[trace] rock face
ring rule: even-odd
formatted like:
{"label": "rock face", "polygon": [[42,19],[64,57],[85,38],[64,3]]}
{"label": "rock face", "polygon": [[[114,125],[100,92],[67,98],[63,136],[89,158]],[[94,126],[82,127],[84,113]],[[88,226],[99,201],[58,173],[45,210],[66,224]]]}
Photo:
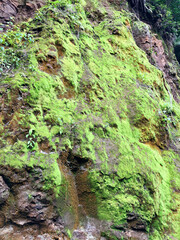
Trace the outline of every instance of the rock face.
{"label": "rock face", "polygon": [[[138,240],[155,239],[178,239],[179,190],[179,170],[180,129],[179,92],[177,63],[173,54],[157,36],[152,33],[149,26],[139,21],[128,9],[127,1],[123,1],[119,6],[116,0],[95,2],[89,1],[71,2],[54,1],[50,2],[33,15],[35,10],[45,3],[38,1],[15,2],[2,0],[0,3],[2,27],[7,24],[11,15],[17,19],[33,17],[0,35],[0,74],[1,78],[0,97],[1,108],[0,115],[0,239],[28,239],[39,240],[62,239],[85,240],[134,239]],[[168,50],[172,55],[168,56]]]}
{"label": "rock face", "polygon": [[6,0],[4,0],[0,2],[0,14],[1,12],[0,16],[1,20],[5,20],[5,21],[10,19],[10,17],[12,17],[16,16],[17,12],[17,10],[16,6],[13,2]]}
{"label": "rock face", "polygon": [[19,20],[23,20],[28,19],[28,18],[33,16],[34,12],[45,4],[46,0],[36,0],[32,1],[24,0],[1,0],[0,3],[0,23],[4,23],[4,24],[10,21],[13,21],[13,19]]}
{"label": "rock face", "polygon": [[[0,174],[4,175],[10,187],[5,184],[2,177],[0,177],[0,196],[1,204],[0,227],[2,228],[0,232],[0,238],[7,239],[13,238],[14,239],[54,239],[53,237],[59,235],[60,240],[64,229],[62,221],[58,215],[56,209],[55,202],[53,203],[50,201],[54,198],[52,195],[53,193],[48,192],[48,193],[43,190],[43,181],[41,178],[42,170],[37,168],[31,169],[23,169],[19,170],[8,167],[1,166],[0,170]],[[20,230],[21,234],[17,234]],[[65,235],[63,239],[66,239]],[[41,226],[41,229],[38,227]]]}
{"label": "rock face", "polygon": [[[133,34],[137,45],[145,51],[150,62],[163,72],[164,76],[164,77],[171,88],[171,93],[172,93],[175,100],[179,102],[180,91],[179,84],[179,79],[177,75],[177,71],[176,68],[171,66],[172,65],[169,61],[173,59],[168,56],[169,55],[173,53],[169,53],[166,49],[166,53],[163,45],[163,41],[158,39],[157,36],[150,31],[151,27],[150,26],[139,21],[135,21],[133,25]],[[176,65],[178,69],[178,66],[173,60],[175,67]]]}
{"label": "rock face", "polygon": [[9,196],[9,189],[7,185],[5,183],[2,177],[0,175],[0,204],[4,203],[8,198]]}

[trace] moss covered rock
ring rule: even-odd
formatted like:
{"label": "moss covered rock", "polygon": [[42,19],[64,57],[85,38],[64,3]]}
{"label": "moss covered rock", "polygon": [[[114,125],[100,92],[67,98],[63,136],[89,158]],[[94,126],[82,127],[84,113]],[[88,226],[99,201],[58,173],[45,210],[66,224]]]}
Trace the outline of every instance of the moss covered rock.
{"label": "moss covered rock", "polygon": [[[34,18],[25,23],[21,23],[16,31],[23,34],[16,45],[16,32],[8,31],[2,38],[1,52],[3,57],[1,74],[2,78],[1,85],[2,110],[0,115],[1,153],[0,165],[4,166],[8,165],[14,168],[37,167],[42,169],[43,187],[44,191],[53,190],[56,196],[57,211],[64,221],[69,235],[90,217],[96,219],[101,225],[99,234],[109,239],[129,239],[134,236],[138,239],[163,239],[172,235],[178,238],[178,182],[177,165],[179,161],[178,149],[179,145],[179,124],[180,112],[178,103],[172,98],[170,87],[166,84],[161,71],[150,63],[144,51],[137,46],[132,36],[131,23],[132,19],[130,12],[119,10],[109,3],[89,1],[85,2],[63,2],[55,1],[40,9]],[[14,64],[10,69],[9,64],[11,58],[19,60],[19,64]],[[143,235],[136,235],[138,231]],[[8,45],[4,46],[8,39]]]}

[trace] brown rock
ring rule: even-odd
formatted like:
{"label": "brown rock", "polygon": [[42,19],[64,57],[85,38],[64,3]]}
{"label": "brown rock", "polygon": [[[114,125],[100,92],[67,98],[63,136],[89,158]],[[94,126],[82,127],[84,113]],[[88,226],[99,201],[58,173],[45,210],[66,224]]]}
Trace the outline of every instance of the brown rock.
{"label": "brown rock", "polygon": [[4,203],[8,198],[9,196],[9,188],[4,181],[1,175],[0,178],[0,204]]}
{"label": "brown rock", "polygon": [[25,181],[27,181],[28,177],[28,176],[27,172],[20,169],[16,169],[8,166],[2,166],[1,164],[0,169],[0,174],[6,176],[7,180],[14,184],[17,183],[21,183]]}
{"label": "brown rock", "polygon": [[16,7],[13,3],[12,1],[6,0],[1,0],[0,3],[0,18],[7,20],[8,18],[16,16],[17,12],[17,8]]}
{"label": "brown rock", "polygon": [[32,0],[34,1],[26,0],[1,0],[0,3],[0,22],[2,22],[4,23],[10,20],[11,20],[12,17],[16,19],[17,20],[24,19],[28,18],[32,16],[36,10],[43,6],[46,1],[47,0]]}
{"label": "brown rock", "polygon": [[[36,221],[34,222],[40,221],[44,221],[52,217],[53,211],[53,207],[47,203],[49,203],[46,198],[47,197],[45,193],[34,191],[22,189],[24,190],[20,191],[17,197],[17,204],[19,211],[27,216],[28,220],[31,220],[31,222]],[[20,221],[21,225],[24,223],[25,224],[27,220],[26,221]],[[19,222],[15,220],[17,224]]]}
{"label": "brown rock", "polygon": [[0,228],[4,227],[5,223],[5,217],[3,213],[1,211],[0,214]]}
{"label": "brown rock", "polygon": [[[170,56],[170,51],[169,54],[166,53],[163,45],[163,41],[158,39],[158,37],[156,34],[152,34],[150,25],[145,25],[142,27],[138,26],[138,22],[134,22],[132,29],[133,31],[133,35],[137,45],[143,50],[145,51],[149,60],[151,64],[155,66],[162,71],[165,79],[168,84],[170,85],[172,94],[174,98],[178,103],[179,101],[180,91],[179,89],[177,73],[175,69],[170,66],[169,61],[172,56]],[[165,87],[166,89],[166,86],[164,82]],[[143,69],[140,70],[144,71]]]}

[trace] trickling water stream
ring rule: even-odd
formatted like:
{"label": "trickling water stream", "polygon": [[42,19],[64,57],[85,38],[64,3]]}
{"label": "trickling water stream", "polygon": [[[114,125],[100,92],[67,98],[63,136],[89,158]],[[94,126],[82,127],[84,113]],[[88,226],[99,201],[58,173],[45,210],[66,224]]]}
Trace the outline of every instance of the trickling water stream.
{"label": "trickling water stream", "polygon": [[66,202],[68,198],[69,204],[70,205],[65,207],[69,208],[64,217],[64,221],[67,228],[73,230],[73,235],[72,239],[74,240],[78,239],[87,240],[96,239],[100,239],[100,221],[96,220],[97,216],[96,200],[95,193],[92,193],[90,183],[88,177],[88,170],[91,164],[89,160],[74,156],[70,153],[66,152],[63,152],[60,157],[59,164],[60,169],[64,176],[66,183],[67,183]]}

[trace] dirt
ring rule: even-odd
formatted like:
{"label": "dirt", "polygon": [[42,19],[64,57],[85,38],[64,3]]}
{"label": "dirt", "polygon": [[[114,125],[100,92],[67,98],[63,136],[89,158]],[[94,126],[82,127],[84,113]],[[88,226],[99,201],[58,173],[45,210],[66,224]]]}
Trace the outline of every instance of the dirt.
{"label": "dirt", "polygon": [[46,58],[46,60],[39,60],[39,69],[42,71],[46,72],[46,73],[55,75],[57,74],[59,69],[60,69],[60,65],[57,63],[57,59],[53,56],[49,55]]}

